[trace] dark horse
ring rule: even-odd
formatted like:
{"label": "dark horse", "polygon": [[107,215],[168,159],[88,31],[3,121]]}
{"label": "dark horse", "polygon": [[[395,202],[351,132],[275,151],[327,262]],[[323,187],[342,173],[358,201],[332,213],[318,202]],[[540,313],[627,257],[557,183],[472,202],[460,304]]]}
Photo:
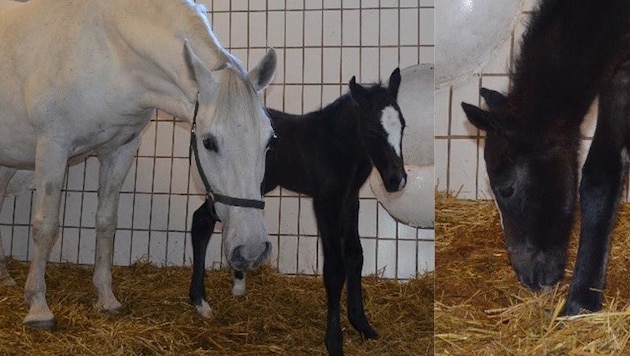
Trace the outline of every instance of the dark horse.
{"label": "dark horse", "polygon": [[578,184],[578,152],[580,145],[580,125],[594,99],[599,96],[598,119],[595,135],[584,166],[579,190],[581,209],[581,228],[578,255],[564,315],[574,315],[583,310],[596,311],[601,308],[609,244],[619,198],[626,172],[630,130],[630,1],[623,0],[543,0],[533,15],[522,41],[521,52],[512,69],[511,84],[507,96],[485,89],[480,91],[490,110],[486,111],[466,103],[462,106],[470,122],[486,133],[485,158],[490,182],[501,215],[505,239],[513,268],[523,284],[534,290],[554,285],[562,278],[566,263],[569,238],[573,223]]}
{"label": "dark horse", "polygon": [[[347,303],[348,318],[355,329],[365,338],[379,337],[366,318],[362,301],[361,276],[363,257],[358,228],[359,190],[366,180],[375,164],[389,192],[398,191],[405,186],[407,176],[404,169],[401,142],[405,123],[397,102],[397,94],[401,79],[399,68],[390,75],[388,88],[379,84],[367,87],[356,84],[354,76],[349,83],[350,93],[344,95],[321,110],[304,115],[292,115],[268,109],[274,129],[278,136],[277,142],[267,154],[263,192],[268,192],[279,186],[313,197],[313,204],[324,253],[324,281],[327,295],[328,315],[325,341],[328,352],[335,355],[342,354],[342,336],[340,324],[340,300],[343,283],[347,281],[348,296]],[[193,274],[190,289],[190,299],[202,314],[207,307],[204,283],[206,248],[217,219],[213,215],[210,205],[206,201],[193,215],[192,235],[193,249]],[[234,283],[233,295],[242,295],[245,291],[245,271],[233,271]]]}

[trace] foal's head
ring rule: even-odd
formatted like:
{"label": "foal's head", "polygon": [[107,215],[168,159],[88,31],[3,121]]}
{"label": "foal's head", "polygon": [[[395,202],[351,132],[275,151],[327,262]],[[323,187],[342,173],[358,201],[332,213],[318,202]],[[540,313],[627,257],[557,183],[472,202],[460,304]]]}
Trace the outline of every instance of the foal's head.
{"label": "foal's head", "polygon": [[[185,54],[199,88],[199,109],[197,125],[197,143],[201,165],[213,191],[223,195],[241,199],[262,200],[261,186],[264,176],[266,150],[274,135],[269,118],[257,94],[265,88],[272,79],[277,64],[274,50],[269,51],[252,71],[246,73],[237,59],[226,55],[226,63],[214,70],[208,70],[187,44]],[[265,226],[262,209],[229,205],[224,202],[214,202],[217,215],[223,223],[224,251],[231,268],[242,271],[255,267],[265,260],[270,253],[271,247]]]}
{"label": "foal's head", "polygon": [[513,268],[522,283],[535,291],[553,285],[562,278],[566,261],[567,248],[573,221],[577,182],[577,138],[572,136],[580,134],[559,125],[536,126],[534,118],[518,116],[510,107],[508,98],[497,92],[481,88],[481,93],[491,111],[486,111],[463,102],[462,106],[470,122],[478,128],[486,132],[484,155],[488,175],[501,217],[505,239]]}
{"label": "foal's head", "polygon": [[387,87],[376,85],[367,89],[356,82],[355,76],[348,82],[352,99],[359,105],[361,113],[361,125],[365,125],[363,132],[367,133],[366,142],[368,151],[372,161],[381,175],[385,187],[388,192],[394,192],[403,189],[406,184],[407,175],[405,171],[402,153],[402,140],[405,122],[397,102],[398,91],[401,80],[400,71],[397,67],[392,73]]}

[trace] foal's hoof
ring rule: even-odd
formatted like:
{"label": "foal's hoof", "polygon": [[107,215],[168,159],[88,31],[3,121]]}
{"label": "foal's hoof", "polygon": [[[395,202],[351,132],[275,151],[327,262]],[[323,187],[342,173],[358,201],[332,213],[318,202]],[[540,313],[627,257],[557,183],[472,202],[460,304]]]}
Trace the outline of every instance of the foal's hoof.
{"label": "foal's hoof", "polygon": [[233,287],[232,290],[232,295],[235,297],[242,297],[246,295],[246,287],[244,283],[238,284],[235,282]]}
{"label": "foal's hoof", "polygon": [[365,329],[358,332],[361,334],[362,339],[378,339],[379,337],[378,333],[372,328],[369,326]]}
{"label": "foal's hoof", "polygon": [[198,305],[194,305],[199,315],[204,318],[208,319],[212,317],[212,309],[209,305],[205,300],[201,300],[203,301]]}
{"label": "foal's hoof", "polygon": [[333,332],[330,332],[327,330],[325,338],[325,343],[329,356],[344,356],[343,349],[343,340],[341,331],[340,329]]}
{"label": "foal's hoof", "polygon": [[379,338],[378,334],[371,326],[364,315],[359,317],[351,315],[349,315],[349,319],[351,324],[357,332],[361,335],[362,339],[377,339]]}
{"label": "foal's hoof", "polygon": [[24,320],[23,324],[28,328],[36,330],[50,331],[54,331],[55,330],[57,326],[56,320],[54,317],[53,319],[47,320]]}
{"label": "foal's hoof", "polygon": [[596,312],[600,310],[602,305],[603,294],[601,291],[589,290],[585,292],[576,292],[570,293],[563,311],[561,312],[561,316],[571,316],[585,313]]}

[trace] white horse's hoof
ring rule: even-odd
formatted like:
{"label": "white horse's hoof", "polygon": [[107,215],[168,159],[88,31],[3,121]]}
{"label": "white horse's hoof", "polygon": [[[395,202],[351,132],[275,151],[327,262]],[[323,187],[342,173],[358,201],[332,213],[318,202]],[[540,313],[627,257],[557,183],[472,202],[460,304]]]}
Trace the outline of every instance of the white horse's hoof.
{"label": "white horse's hoof", "polygon": [[54,315],[48,310],[43,311],[34,313],[32,309],[22,322],[26,327],[34,329],[53,331],[56,327],[56,321]]}
{"label": "white horse's hoof", "polygon": [[23,323],[27,328],[47,331],[53,331],[55,330],[57,325],[56,323],[56,319],[52,318],[54,319],[48,320],[39,320],[27,321],[25,319]]}
{"label": "white horse's hoof", "polygon": [[112,301],[106,302],[98,300],[95,306],[97,310],[113,314],[117,314],[119,313],[121,308],[122,308],[122,304],[115,299]]}
{"label": "white horse's hoof", "polygon": [[197,311],[201,317],[206,318],[211,318],[212,316],[212,309],[206,301],[204,299],[201,304],[200,306],[195,306]]}

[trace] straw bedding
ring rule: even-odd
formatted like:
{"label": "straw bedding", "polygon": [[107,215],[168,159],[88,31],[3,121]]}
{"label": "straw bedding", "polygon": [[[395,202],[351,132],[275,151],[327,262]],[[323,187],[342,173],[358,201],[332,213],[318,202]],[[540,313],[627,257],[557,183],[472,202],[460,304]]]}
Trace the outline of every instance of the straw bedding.
{"label": "straw bedding", "polygon": [[624,204],[620,208],[612,246],[603,308],[601,312],[570,319],[557,317],[568,294],[568,285],[571,279],[577,248],[578,227],[574,228],[565,279],[552,291],[545,293],[533,293],[519,283],[510,265],[503,240],[498,214],[493,201],[470,201],[458,200],[449,195],[438,193],[436,197],[436,280],[435,318],[436,328],[435,353],[441,355],[625,355],[630,353],[630,241],[630,205]]}
{"label": "straw bedding", "polygon": [[[19,287],[0,287],[0,355],[160,355],[165,354],[190,355],[325,355],[324,339],[326,307],[323,283],[320,277],[287,277],[266,266],[248,277],[248,296],[238,299],[231,296],[231,278],[228,270],[209,271],[206,280],[207,291],[214,314],[211,320],[203,320],[188,302],[188,284],[191,271],[185,267],[160,268],[140,263],[130,267],[114,267],[114,291],[125,307],[118,315],[111,315],[96,311],[93,306],[97,296],[91,282],[92,268],[66,264],[50,264],[47,273],[49,305],[56,315],[58,327],[54,332],[35,331],[23,328],[22,321],[27,312],[22,289],[27,273],[27,265],[8,259],[8,266]],[[405,283],[370,277],[364,278],[365,304],[368,317],[381,336],[379,340],[363,341],[349,324],[342,309],[342,324],[344,328],[344,347],[347,355],[416,355],[433,354],[433,276],[428,275]]]}

